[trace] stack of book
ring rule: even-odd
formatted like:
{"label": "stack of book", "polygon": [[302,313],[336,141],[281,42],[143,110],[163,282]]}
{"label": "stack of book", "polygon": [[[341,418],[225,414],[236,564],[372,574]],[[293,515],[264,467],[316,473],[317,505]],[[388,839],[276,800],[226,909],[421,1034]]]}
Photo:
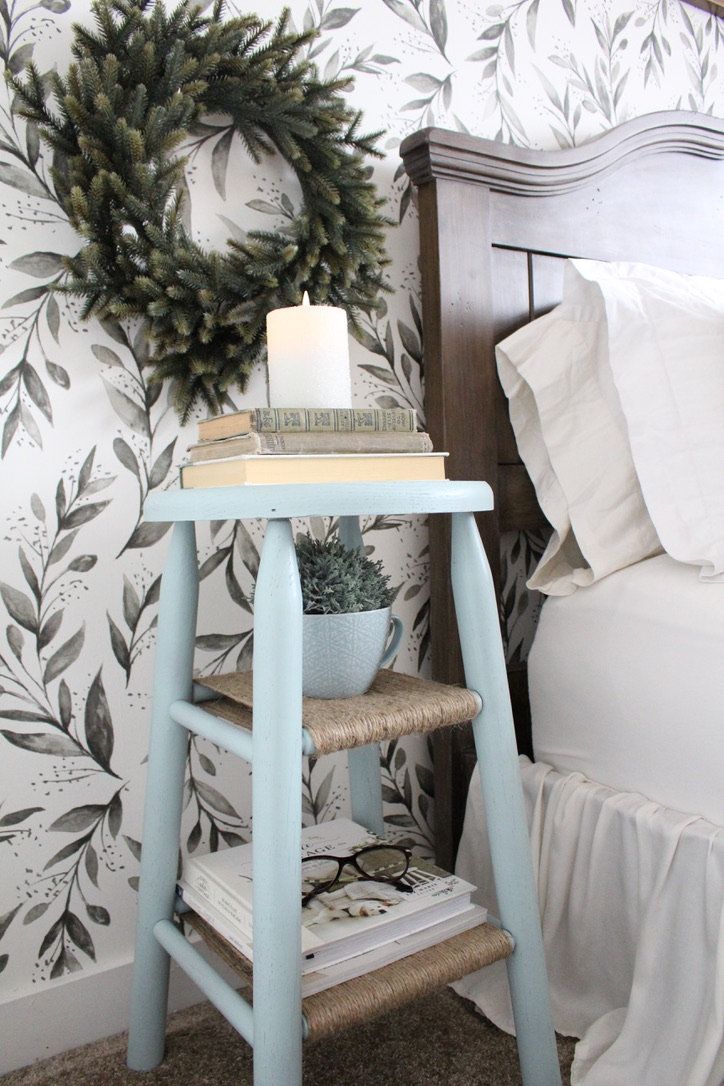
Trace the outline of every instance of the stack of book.
{"label": "stack of book", "polygon": [[416,412],[405,408],[320,409],[304,408],[255,408],[209,418],[198,424],[198,443],[189,448],[188,462],[181,470],[181,485],[186,488],[228,486],[244,484],[407,481],[416,480],[439,480],[445,478],[444,458],[447,454],[434,452],[429,435],[416,430]]}
{"label": "stack of book", "polygon": [[[317,895],[302,910],[302,994],[307,996],[382,967],[486,922],[487,910],[471,902],[472,885],[414,856],[403,880],[413,891],[401,892],[392,884],[361,880],[352,867],[344,867],[341,880],[325,892]],[[252,844],[246,844],[215,853],[186,859],[177,889],[180,898],[238,952],[253,962],[252,867]],[[302,856],[346,856],[367,845],[380,843],[380,839],[352,821],[342,818],[306,828],[302,834]]]}

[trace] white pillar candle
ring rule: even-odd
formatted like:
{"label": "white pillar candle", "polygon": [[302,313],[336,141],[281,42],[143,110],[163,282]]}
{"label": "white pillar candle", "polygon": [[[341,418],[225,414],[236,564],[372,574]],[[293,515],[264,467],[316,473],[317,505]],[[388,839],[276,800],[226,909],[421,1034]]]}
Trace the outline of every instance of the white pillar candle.
{"label": "white pillar candle", "polygon": [[311,305],[305,291],[302,305],[273,310],[267,316],[268,373],[269,377],[269,403],[271,407],[318,407],[331,408],[351,406],[351,383],[346,311],[339,307]]}

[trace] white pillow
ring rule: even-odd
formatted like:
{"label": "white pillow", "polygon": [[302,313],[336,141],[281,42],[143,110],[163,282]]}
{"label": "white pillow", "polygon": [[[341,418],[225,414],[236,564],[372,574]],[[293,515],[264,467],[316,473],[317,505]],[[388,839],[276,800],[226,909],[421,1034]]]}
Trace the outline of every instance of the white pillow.
{"label": "white pillow", "polygon": [[[521,455],[534,484],[541,508],[555,530],[529,585],[551,595],[564,595],[660,551],[659,541],[645,505],[632,460],[625,423],[608,364],[604,305],[600,299],[587,300],[586,305],[569,304],[564,292],[564,304],[510,336],[496,348],[499,376],[509,401],[511,419]],[[574,280],[571,291],[574,302],[585,302],[589,286],[582,280],[582,298],[575,297],[578,280]]]}
{"label": "white pillow", "polygon": [[574,261],[568,273],[566,298],[589,299],[592,308],[605,306],[610,367],[627,425],[632,455],[648,509],[665,550],[676,560],[702,566],[701,579],[724,580],[724,280],[683,275],[645,265]]}

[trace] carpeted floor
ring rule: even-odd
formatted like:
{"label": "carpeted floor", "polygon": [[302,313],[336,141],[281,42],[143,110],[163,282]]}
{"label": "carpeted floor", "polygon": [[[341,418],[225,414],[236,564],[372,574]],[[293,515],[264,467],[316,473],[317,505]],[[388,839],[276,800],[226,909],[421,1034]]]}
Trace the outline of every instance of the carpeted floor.
{"label": "carpeted floor", "polygon": [[[521,1083],[514,1039],[496,1029],[449,989],[410,1005],[405,1010],[305,1047],[304,1086],[341,1086],[350,1082],[357,1086],[517,1086]],[[121,1035],[73,1051],[0,1078],[1,1086],[136,1086],[252,1086],[252,1063],[250,1049],[210,1005],[204,1004],[176,1014],[169,1023],[167,1059],[162,1068],[140,1076],[125,1068],[125,1035]],[[574,1041],[559,1038],[559,1052],[564,1084],[568,1086]]]}

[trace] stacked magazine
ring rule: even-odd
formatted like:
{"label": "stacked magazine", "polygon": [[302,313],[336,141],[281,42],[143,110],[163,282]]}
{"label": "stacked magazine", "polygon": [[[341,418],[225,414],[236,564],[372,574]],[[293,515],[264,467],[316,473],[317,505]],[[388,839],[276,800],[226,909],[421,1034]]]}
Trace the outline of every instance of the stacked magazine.
{"label": "stacked magazine", "polygon": [[[302,910],[302,990],[304,997],[382,967],[485,922],[486,910],[470,901],[475,886],[414,856],[402,881],[407,890],[388,882],[362,879],[351,865],[344,866],[340,880],[327,890],[312,897]],[[252,844],[246,844],[215,853],[186,859],[177,889],[181,899],[236,950],[253,962],[252,883]],[[302,856],[347,856],[370,845],[387,844],[353,821],[341,818],[302,830]]]}

